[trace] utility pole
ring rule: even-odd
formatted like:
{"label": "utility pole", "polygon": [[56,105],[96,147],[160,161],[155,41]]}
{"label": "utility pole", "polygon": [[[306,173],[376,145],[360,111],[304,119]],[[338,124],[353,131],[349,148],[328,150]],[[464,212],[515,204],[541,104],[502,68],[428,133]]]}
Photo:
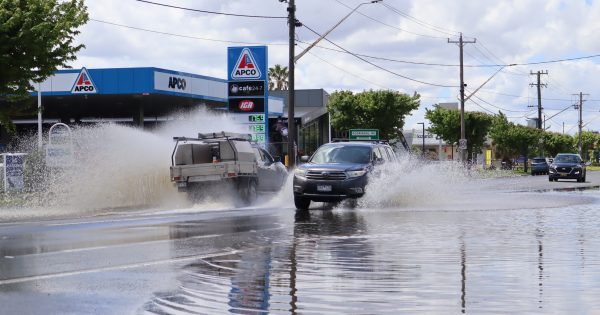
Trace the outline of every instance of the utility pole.
{"label": "utility pole", "polygon": [[542,129],[542,113],[541,92],[541,87],[547,87],[547,85],[541,83],[541,76],[542,74],[547,75],[549,71],[539,71],[539,70],[536,72],[530,72],[530,75],[537,75],[537,83],[530,83],[530,86],[537,86],[538,102],[538,117],[537,124],[536,124],[538,129]]}
{"label": "utility pole", "polygon": [[572,94],[575,95],[579,95],[579,104],[574,107],[579,110],[579,120],[578,125],[579,129],[578,142],[578,152],[583,159],[586,159],[583,155],[582,148],[582,132],[583,124],[582,119],[583,95],[590,95],[588,94],[584,94],[581,92],[578,94]]}
{"label": "utility pole", "polygon": [[296,155],[295,140],[296,136],[295,115],[294,111],[295,105],[295,84],[294,79],[295,65],[294,61],[295,51],[295,31],[296,23],[300,23],[295,18],[296,5],[295,7],[295,0],[288,0],[288,9],[287,7],[288,15],[289,37],[289,54],[288,77],[288,151],[288,166],[291,170],[295,167],[296,161]]}
{"label": "utility pole", "polygon": [[459,45],[460,65],[460,88],[461,104],[460,113],[461,133],[459,143],[459,148],[461,151],[460,156],[462,162],[466,162],[467,145],[466,136],[464,115],[465,89],[464,79],[463,50],[464,45],[468,43],[476,43],[476,38],[471,41],[463,41],[462,31],[460,34],[459,41],[451,41],[448,37],[448,43],[455,43]]}

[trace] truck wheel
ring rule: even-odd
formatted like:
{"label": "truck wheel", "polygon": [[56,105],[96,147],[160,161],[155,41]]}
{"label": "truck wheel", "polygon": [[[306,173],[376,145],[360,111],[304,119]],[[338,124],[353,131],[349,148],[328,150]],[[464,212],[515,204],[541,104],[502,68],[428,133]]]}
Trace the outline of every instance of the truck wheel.
{"label": "truck wheel", "polygon": [[256,200],[257,196],[257,187],[256,180],[252,179],[243,179],[238,182],[239,187],[238,188],[239,193],[242,200],[246,205],[250,205],[251,204]]}
{"label": "truck wheel", "polygon": [[187,197],[187,198],[190,202],[195,203],[200,202],[202,198],[202,190],[199,184],[195,183],[188,183],[188,184],[185,190]]}
{"label": "truck wheel", "polygon": [[307,198],[302,197],[298,197],[294,196],[294,201],[295,207],[299,210],[308,210],[309,206],[310,206],[311,200]]}

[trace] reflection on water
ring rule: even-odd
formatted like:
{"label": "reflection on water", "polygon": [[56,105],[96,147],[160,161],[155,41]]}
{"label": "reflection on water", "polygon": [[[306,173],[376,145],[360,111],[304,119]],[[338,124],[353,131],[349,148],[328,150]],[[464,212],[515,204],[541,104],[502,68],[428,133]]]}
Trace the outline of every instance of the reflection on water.
{"label": "reflection on water", "polygon": [[179,289],[158,293],[141,309],[140,313],[165,314],[214,314],[227,313],[250,314],[376,314],[421,313],[492,313],[585,314],[600,309],[600,228],[600,214],[597,203],[552,209],[518,209],[499,211],[420,211],[393,209],[366,209],[299,212],[292,218],[290,213],[281,213],[281,222],[290,225],[273,236],[248,239],[237,253],[197,261],[182,267]]}

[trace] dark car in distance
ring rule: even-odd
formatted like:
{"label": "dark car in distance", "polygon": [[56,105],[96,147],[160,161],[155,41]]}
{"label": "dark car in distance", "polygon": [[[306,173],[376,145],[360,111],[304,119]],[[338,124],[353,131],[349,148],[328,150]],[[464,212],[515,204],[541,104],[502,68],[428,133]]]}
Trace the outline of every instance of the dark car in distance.
{"label": "dark car in distance", "polygon": [[581,158],[579,154],[565,153],[558,153],[549,167],[549,181],[558,181],[558,179],[575,179],[579,182],[586,182],[586,164]]}
{"label": "dark car in distance", "polygon": [[549,170],[549,166],[547,161],[545,157],[536,157],[531,160],[531,175],[543,174],[547,174]]}
{"label": "dark car in distance", "polygon": [[336,142],[325,144],[318,148],[314,154],[309,158],[305,156],[301,158],[305,163],[297,167],[294,173],[293,184],[294,203],[297,209],[304,210],[309,208],[311,201],[326,202],[337,202],[347,199],[355,200],[365,195],[365,187],[368,181],[368,175],[377,166],[387,161],[396,161],[396,156],[393,150],[389,145],[379,142],[363,142],[353,141],[351,142]]}

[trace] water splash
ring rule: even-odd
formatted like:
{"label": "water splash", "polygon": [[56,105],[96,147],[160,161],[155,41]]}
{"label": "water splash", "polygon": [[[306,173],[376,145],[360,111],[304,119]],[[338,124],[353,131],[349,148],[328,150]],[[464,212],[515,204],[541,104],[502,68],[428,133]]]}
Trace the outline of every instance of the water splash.
{"label": "water splash", "polygon": [[[176,136],[196,137],[199,132],[229,131],[244,132],[225,114],[214,113],[202,110],[177,115],[163,126],[150,131],[111,123],[88,126],[73,126],[74,159],[72,163],[60,169],[48,169],[43,166],[43,155],[36,151],[36,142],[34,137],[24,137],[18,141],[18,152],[29,152],[27,181],[29,191],[23,205],[27,208],[37,208],[38,215],[52,215],[88,213],[109,209],[152,207],[169,208],[190,206],[184,194],[178,193],[170,181],[169,170],[174,143],[171,137]],[[228,206],[232,203],[222,196],[214,196],[211,206]]]}

